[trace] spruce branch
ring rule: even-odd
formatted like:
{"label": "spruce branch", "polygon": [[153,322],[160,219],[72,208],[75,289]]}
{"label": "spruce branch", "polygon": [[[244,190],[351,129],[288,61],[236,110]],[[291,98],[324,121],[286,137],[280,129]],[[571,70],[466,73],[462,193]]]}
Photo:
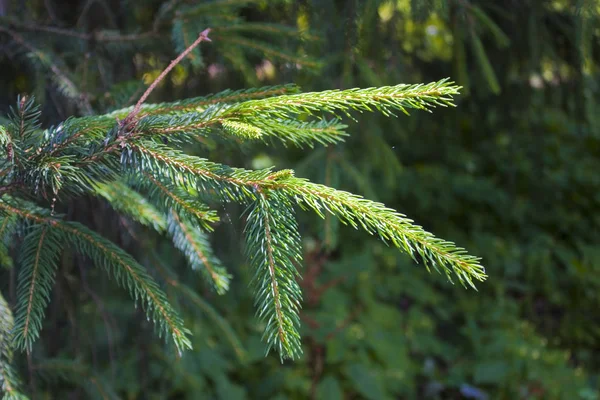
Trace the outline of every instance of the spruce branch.
{"label": "spruce branch", "polygon": [[[27,144],[33,144],[34,135],[41,126],[39,120],[41,114],[40,107],[35,101],[33,97],[19,96],[17,99],[17,104],[16,109],[10,106],[9,121],[11,122],[6,129],[8,136],[7,141],[15,142],[18,139],[25,140]],[[29,148],[26,145],[21,147]]]}
{"label": "spruce branch", "polygon": [[191,348],[191,343],[187,336],[189,332],[184,326],[182,321],[170,304],[154,280],[141,265],[136,262],[131,256],[113,243],[86,227],[76,222],[64,221],[50,216],[48,212],[43,212],[34,206],[32,211],[22,206],[21,201],[14,205],[5,201],[0,201],[0,209],[10,212],[26,220],[40,224],[48,225],[52,229],[59,231],[62,236],[62,242],[67,243],[80,253],[88,257],[114,277],[118,284],[128,290],[136,303],[140,301],[145,309],[148,319],[153,321],[157,327],[159,335],[170,335],[179,352]]}
{"label": "spruce branch", "polygon": [[[285,85],[261,87],[261,88],[244,89],[234,91],[229,89],[218,93],[169,103],[149,104],[145,104],[142,108],[140,115],[150,115],[170,113],[182,113],[196,111],[202,111],[203,108],[217,104],[230,104],[237,103],[249,100],[272,97],[282,95],[298,93],[299,89],[296,85],[290,84]],[[114,113],[119,114],[123,112],[119,110]]]}
{"label": "spruce branch", "polygon": [[247,247],[246,251],[251,265],[254,269],[254,275],[252,280],[258,317],[266,324],[263,336],[268,345],[267,353],[271,348],[276,348],[281,358],[297,358],[302,352],[299,331],[299,316],[302,294],[296,279],[299,275],[294,264],[302,261],[298,228],[289,198],[276,192],[269,192],[259,189],[257,199],[249,207],[245,230]]}
{"label": "spruce branch", "polygon": [[[415,259],[468,287],[487,278],[478,259],[450,242],[437,238],[403,215],[383,205],[346,192],[295,177],[293,171],[253,170],[232,167],[189,155],[175,147],[210,134],[226,134],[242,140],[252,139],[275,140],[299,146],[336,143],[344,139],[344,126],[338,117],[357,111],[379,111],[386,115],[412,108],[430,111],[432,107],[453,105],[453,96],[461,89],[446,79],[423,85],[400,85],[377,88],[326,91],[317,93],[300,93],[293,85],[223,93],[170,103],[145,104],[145,100],[159,81],[154,82],[134,107],[95,117],[71,118],[55,127],[40,131],[37,110],[32,102],[21,100],[9,124],[0,137],[3,147],[11,145],[12,156],[3,162],[2,189],[21,184],[35,194],[75,196],[90,193],[105,198],[115,210],[170,236],[193,269],[198,270],[218,293],[225,292],[231,278],[212,252],[207,235],[218,216],[204,202],[213,200],[241,203],[248,207],[245,233],[247,255],[255,272],[252,280],[258,316],[266,326],[264,336],[269,349],[275,348],[282,358],[296,358],[301,352],[298,315],[301,297],[296,268],[301,258],[299,234],[293,206],[314,211],[321,216],[332,215],[351,227],[363,229],[407,253]],[[140,299],[148,317],[155,321],[160,334],[170,334],[179,350],[191,346],[183,323],[153,279],[133,258],[118,247],[82,225],[55,217],[49,213],[6,196],[9,190],[0,189],[0,209],[56,232],[79,252],[89,257],[116,278],[118,284],[127,288],[136,301]],[[183,53],[160,76],[164,75],[183,57]],[[39,301],[43,313],[44,301]],[[204,40],[201,34],[196,43]]]}
{"label": "spruce branch", "polygon": [[[289,94],[228,104],[218,104],[213,107],[188,112],[163,115],[152,112],[156,116],[143,118],[137,126],[137,131],[131,138],[137,138],[149,136],[183,134],[194,136],[204,136],[216,127],[221,127],[227,132],[243,139],[254,139],[270,137],[300,146],[305,145],[311,146],[315,143],[328,144],[343,140],[345,126],[336,119],[329,121],[322,119],[322,112],[327,112],[336,116],[340,112],[349,116],[351,110],[364,111],[378,110],[388,116],[398,109],[406,113],[408,108],[420,109],[428,111],[435,106],[453,106],[452,96],[458,93],[459,88],[446,79],[424,85],[400,85],[378,88],[325,91],[326,92]],[[298,122],[297,117],[301,114],[307,114],[317,118],[317,121],[305,122]],[[166,110],[174,111],[174,107],[165,107]],[[115,144],[111,150],[119,148]]]}
{"label": "spruce branch", "polygon": [[194,270],[200,270],[213,289],[219,294],[223,294],[228,290],[231,277],[222,265],[219,259],[214,255],[207,235],[198,228],[193,226],[187,221],[183,220],[174,210],[169,215],[168,231],[172,238],[174,244],[186,257],[190,266]]}
{"label": "spruce branch", "polygon": [[14,338],[15,346],[21,350],[31,352],[33,344],[39,336],[46,308],[50,299],[56,271],[58,267],[58,261],[62,248],[61,238],[53,228],[52,230],[49,224],[32,226],[32,231],[26,236],[20,250],[20,268],[18,280]]}
{"label": "spruce branch", "polygon": [[198,199],[198,194],[183,189],[166,181],[157,178],[146,172],[141,175],[146,179],[135,179],[133,184],[138,187],[146,189],[149,197],[154,199],[161,206],[164,213],[167,214],[172,211],[183,218],[194,223],[209,232],[213,230],[212,224],[218,222],[219,218],[216,212]]}
{"label": "spruce branch", "polygon": [[412,220],[381,203],[374,202],[353,194],[335,189],[324,185],[316,184],[303,179],[290,176],[279,180],[270,187],[282,191],[293,199],[303,208],[310,208],[323,218],[325,212],[335,215],[343,222],[355,228],[360,227],[371,234],[376,234],[386,242],[390,242],[396,247],[405,251],[417,262],[416,255],[420,256],[427,268],[432,267],[439,272],[443,271],[451,281],[451,272],[456,276],[461,284],[470,286],[475,289],[474,280],[484,281],[486,276],[484,267],[480,265],[478,257],[471,256],[462,248],[456,247],[454,243],[440,239],[416,225]]}
{"label": "spruce branch", "polygon": [[201,193],[214,196],[223,201],[244,202],[255,197],[255,191],[254,184],[262,182],[271,174],[271,170],[262,170],[252,171],[230,167],[204,159],[188,155],[178,150],[172,149],[161,144],[147,141],[130,145],[128,151],[122,153],[122,161],[124,165],[140,173],[147,171],[170,181],[183,188],[190,187]]}
{"label": "spruce branch", "polygon": [[[138,116],[164,115],[168,114],[173,115],[185,113],[202,111],[209,106],[219,104],[232,104],[254,99],[259,99],[276,96],[290,94],[299,93],[299,88],[293,84],[285,84],[287,85],[269,86],[257,88],[234,90],[228,89],[218,93],[170,102],[156,103],[152,104],[146,103],[141,105]],[[116,110],[106,115],[112,123],[114,118],[123,119],[133,110],[133,106],[127,108]]]}
{"label": "spruce branch", "polygon": [[156,231],[161,232],[166,231],[167,222],[165,216],[157,209],[142,195],[132,189],[120,180],[108,183],[96,183],[94,186],[95,193],[107,200],[114,209],[130,217],[134,220],[144,225],[153,227]]}
{"label": "spruce branch", "polygon": [[312,148],[316,142],[322,145],[335,144],[343,141],[347,135],[343,130],[348,126],[341,124],[338,119],[301,122],[289,119],[265,118],[259,116],[258,118],[252,117],[245,119],[244,123],[261,132],[259,136],[264,138],[269,137],[280,141],[285,145],[289,143],[293,144],[299,147],[306,145]]}
{"label": "spruce branch", "polygon": [[0,292],[0,391],[4,394],[2,400],[25,400],[28,398],[21,393],[19,388],[21,383],[12,364],[13,360],[13,339],[14,321],[12,312],[8,304]]}
{"label": "spruce branch", "polygon": [[463,283],[475,288],[473,280],[483,281],[486,277],[484,268],[479,264],[479,258],[468,255],[464,249],[457,247],[452,243],[438,238],[414,224],[412,220],[380,203],[374,202],[355,195],[294,177],[292,172],[288,170],[273,172],[269,170],[250,171],[228,167],[166,149],[160,145],[151,146],[135,146],[140,153],[145,165],[164,177],[169,178],[184,185],[190,185],[200,191],[217,193],[221,199],[243,202],[253,201],[258,198],[257,190],[272,190],[281,191],[286,194],[302,207],[311,209],[324,218],[324,213],[334,214],[342,221],[356,228],[360,227],[372,234],[376,234],[382,239],[405,251],[415,259],[417,255],[421,257],[426,267],[431,267],[446,274],[451,281],[451,272]]}
{"label": "spruce branch", "polygon": [[376,110],[387,116],[392,115],[394,110],[399,110],[408,115],[408,108],[428,111],[437,106],[454,106],[453,96],[459,94],[460,88],[447,78],[439,81],[426,84],[407,84],[361,89],[335,90],[294,94],[244,102],[233,106],[227,112],[232,114],[253,115],[260,113],[262,117],[293,119],[299,114],[318,116],[323,112],[335,114],[341,112],[348,116],[350,111],[372,111]]}

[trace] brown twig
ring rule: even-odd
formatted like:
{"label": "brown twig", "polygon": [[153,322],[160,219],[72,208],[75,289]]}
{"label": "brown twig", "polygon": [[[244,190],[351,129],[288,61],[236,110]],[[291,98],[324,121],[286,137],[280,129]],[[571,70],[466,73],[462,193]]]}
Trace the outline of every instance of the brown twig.
{"label": "brown twig", "polygon": [[203,41],[212,41],[208,36],[210,31],[210,27],[201,32],[195,42],[193,43],[175,59],[168,66],[153,82],[144,93],[140,99],[139,99],[134,108],[120,123],[121,129],[129,130],[135,125],[136,119],[140,111],[141,107],[151,93],[156,87],[175,66]]}

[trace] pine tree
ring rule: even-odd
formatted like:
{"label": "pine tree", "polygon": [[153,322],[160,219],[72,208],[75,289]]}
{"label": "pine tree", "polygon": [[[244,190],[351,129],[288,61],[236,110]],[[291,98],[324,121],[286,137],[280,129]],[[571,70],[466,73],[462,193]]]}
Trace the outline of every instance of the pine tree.
{"label": "pine tree", "polygon": [[[199,270],[217,294],[228,290],[231,276],[211,250],[207,237],[218,217],[211,204],[232,202],[244,205],[246,254],[253,271],[252,287],[257,315],[265,324],[264,339],[269,349],[276,349],[282,360],[300,355],[299,312],[302,299],[297,268],[302,261],[300,235],[295,216],[296,209],[310,210],[322,217],[333,215],[345,224],[360,229],[411,255],[416,260],[469,287],[486,278],[478,259],[452,243],[433,236],[400,213],[362,197],[296,177],[292,170],[250,170],[232,167],[182,152],[183,145],[214,136],[237,142],[260,141],[302,147],[343,142],[345,135],[342,117],[352,117],[356,112],[378,112],[391,116],[398,111],[407,114],[409,109],[429,111],[436,106],[451,106],[460,88],[446,79],[432,83],[304,93],[294,86],[265,87],[251,90],[230,91],[168,103],[146,104],[146,97],[179,60],[193,51],[196,44],[208,40],[207,29],[153,83],[135,106],[105,114],[70,118],[53,127],[41,128],[40,111],[33,98],[21,97],[0,129],[1,158],[0,215],[4,244],[16,235],[23,237],[17,252],[18,283],[14,327],[4,300],[1,337],[3,382],[8,397],[18,384],[10,367],[13,349],[29,352],[39,336],[60,257],[67,248],[88,258],[95,265],[100,266],[142,306],[160,336],[168,337],[180,353],[191,347],[188,328],[153,276],[128,253],[93,230],[54,211],[62,203],[85,195],[105,198],[115,210],[172,239],[174,246],[185,254],[191,268]],[[11,257],[3,249],[3,260]]]}

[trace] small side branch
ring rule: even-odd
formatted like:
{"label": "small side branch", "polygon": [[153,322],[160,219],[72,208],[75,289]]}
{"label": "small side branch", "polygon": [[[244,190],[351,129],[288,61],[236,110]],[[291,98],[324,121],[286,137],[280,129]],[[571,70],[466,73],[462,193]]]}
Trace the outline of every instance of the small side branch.
{"label": "small side branch", "polygon": [[196,47],[202,42],[206,41],[210,42],[212,40],[208,36],[211,28],[208,28],[201,32],[195,42],[193,43],[175,59],[170,64],[152,83],[137,102],[134,108],[120,123],[121,129],[129,130],[135,126],[136,118],[140,111],[141,107],[151,93],[156,87],[175,66],[179,63]]}

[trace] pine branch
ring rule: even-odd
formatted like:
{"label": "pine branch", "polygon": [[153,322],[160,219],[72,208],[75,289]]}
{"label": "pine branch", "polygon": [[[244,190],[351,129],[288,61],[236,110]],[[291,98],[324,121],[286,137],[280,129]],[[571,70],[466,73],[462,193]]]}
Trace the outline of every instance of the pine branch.
{"label": "pine branch", "polygon": [[8,304],[0,292],[0,391],[4,394],[2,400],[27,400],[26,396],[22,394],[19,390],[21,383],[12,365],[13,357],[13,338],[12,338],[14,326],[13,314]]}
{"label": "pine branch", "polygon": [[300,287],[296,281],[298,273],[294,264],[302,262],[300,239],[294,213],[288,198],[275,192],[265,192],[260,189],[257,200],[250,205],[245,228],[247,248],[246,253],[255,272],[252,280],[258,316],[266,325],[263,337],[269,346],[267,352],[273,347],[278,350],[281,359],[298,357],[302,352],[298,329],[300,324],[299,313],[302,295]]}
{"label": "pine branch", "polygon": [[56,271],[58,267],[58,261],[62,248],[62,244],[57,232],[48,225],[35,225],[25,238],[20,250],[20,269],[18,282],[14,340],[16,347],[24,351],[31,352],[33,344],[37,339],[41,330],[46,308],[50,299]]}

